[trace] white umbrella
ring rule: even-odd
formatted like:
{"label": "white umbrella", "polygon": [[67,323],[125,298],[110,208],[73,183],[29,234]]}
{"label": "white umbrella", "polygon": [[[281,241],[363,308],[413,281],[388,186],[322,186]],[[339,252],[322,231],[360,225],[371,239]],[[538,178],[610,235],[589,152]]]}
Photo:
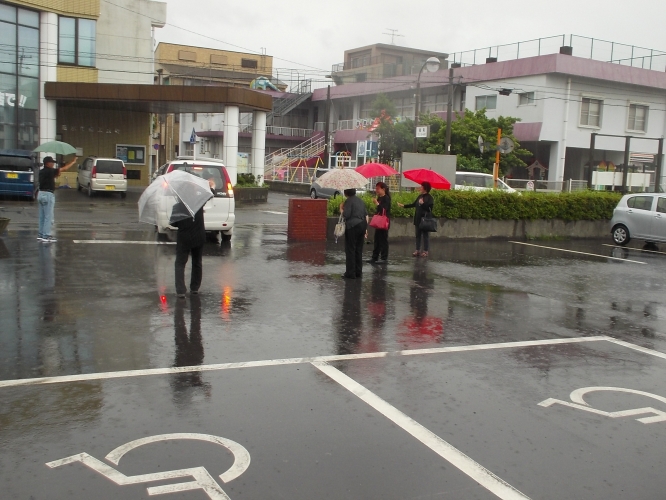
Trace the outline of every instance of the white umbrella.
{"label": "white umbrella", "polygon": [[316,180],[316,182],[320,187],[328,189],[334,189],[342,192],[347,189],[360,189],[365,188],[368,182],[368,179],[353,169],[335,169],[326,173]]}
{"label": "white umbrella", "polygon": [[173,211],[169,214],[169,221],[173,223],[193,216],[214,196],[208,181],[199,177],[180,170],[175,170],[167,174],[157,177],[148,187],[141,196],[138,202],[140,222],[157,225],[158,213],[162,212],[171,206]]}

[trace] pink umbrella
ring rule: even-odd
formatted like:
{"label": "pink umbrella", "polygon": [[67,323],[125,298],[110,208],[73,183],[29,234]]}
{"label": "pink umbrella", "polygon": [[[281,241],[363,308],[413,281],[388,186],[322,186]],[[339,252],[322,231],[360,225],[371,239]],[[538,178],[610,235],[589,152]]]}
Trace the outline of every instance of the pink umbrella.
{"label": "pink umbrella", "polygon": [[355,170],[362,175],[367,178],[382,177],[396,175],[400,173],[387,165],[378,163],[367,163],[356,168]]}
{"label": "pink umbrella", "polygon": [[424,182],[429,182],[434,189],[449,190],[451,189],[451,184],[445,177],[431,170],[425,169],[414,169],[403,172],[404,177],[417,183],[420,184]]}

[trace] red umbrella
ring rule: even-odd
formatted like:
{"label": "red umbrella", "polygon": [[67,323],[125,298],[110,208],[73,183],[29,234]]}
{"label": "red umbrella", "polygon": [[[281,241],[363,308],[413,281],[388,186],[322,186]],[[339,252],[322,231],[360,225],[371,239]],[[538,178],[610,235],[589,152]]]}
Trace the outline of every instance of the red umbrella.
{"label": "red umbrella", "polygon": [[434,189],[449,190],[451,189],[451,183],[443,176],[431,170],[425,169],[414,169],[403,172],[404,177],[417,183],[420,184],[424,182],[429,182]]}
{"label": "red umbrella", "polygon": [[400,173],[387,165],[378,163],[367,163],[356,168],[355,170],[362,175],[367,178],[380,177],[390,176],[399,174]]}

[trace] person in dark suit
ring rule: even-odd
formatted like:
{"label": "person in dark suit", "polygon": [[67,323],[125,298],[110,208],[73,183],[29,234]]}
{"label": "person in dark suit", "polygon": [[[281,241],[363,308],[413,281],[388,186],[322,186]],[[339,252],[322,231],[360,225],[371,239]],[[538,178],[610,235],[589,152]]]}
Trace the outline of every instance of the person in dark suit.
{"label": "person in dark suit", "polygon": [[[428,257],[429,248],[429,232],[420,230],[420,225],[421,221],[426,214],[432,211],[434,204],[434,198],[430,195],[431,185],[429,182],[423,182],[420,187],[420,194],[417,198],[414,203],[406,205],[398,203],[398,206],[405,208],[415,208],[414,222],[415,228],[416,249],[412,256]],[[420,251],[421,247],[421,239],[423,239],[423,252]]]}
{"label": "person in dark suit", "polygon": [[202,261],[203,249],[206,239],[203,206],[195,215],[173,221],[174,214],[181,214],[187,210],[184,204],[180,201],[173,207],[171,225],[178,228],[177,237],[175,271],[175,278],[176,292],[179,299],[185,298],[187,290],[185,283],[185,268],[191,253],[192,259],[192,269],[190,287],[191,294],[198,294],[202,282],[203,268]]}
{"label": "person in dark suit", "polygon": [[348,189],[343,191],[346,199],[340,209],[345,221],[346,230],[345,235],[346,271],[343,275],[344,278],[353,279],[362,277],[362,265],[363,267],[362,255],[364,240],[367,233],[367,220],[368,216],[365,204],[361,199],[357,197],[355,189]]}
{"label": "person in dark suit", "polygon": [[[388,239],[388,230],[375,229],[374,240],[374,248],[370,263],[377,263],[381,258],[381,261],[386,262],[388,258],[388,252],[389,248]],[[377,197],[373,200],[376,206],[376,214],[381,215],[385,215],[390,218],[391,212],[391,199],[388,186],[385,182],[377,182],[375,190]]]}

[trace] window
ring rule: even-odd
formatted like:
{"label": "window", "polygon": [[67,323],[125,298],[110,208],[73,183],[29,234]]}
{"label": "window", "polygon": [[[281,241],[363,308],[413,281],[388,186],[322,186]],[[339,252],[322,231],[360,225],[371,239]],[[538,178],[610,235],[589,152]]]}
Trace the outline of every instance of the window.
{"label": "window", "polygon": [[210,54],[210,62],[211,64],[222,65],[227,65],[228,63],[228,57],[225,55]]}
{"label": "window", "polygon": [[181,60],[185,61],[196,62],[197,58],[197,54],[193,51],[179,50],[178,55],[178,59]]}
{"label": "window", "polygon": [[658,199],[656,211],[660,213],[666,213],[666,199],[665,197],[661,197]]}
{"label": "window", "polygon": [[648,106],[635,104],[630,104],[629,109],[627,130],[645,132],[647,124]]}
{"label": "window", "polygon": [[241,58],[241,67],[244,68],[257,69],[258,67],[258,61],[253,59],[247,59],[243,58],[242,60]]}
{"label": "window", "polygon": [[491,110],[496,109],[497,105],[497,95],[490,95],[486,96],[476,96],[476,110],[487,109]]}
{"label": "window", "polygon": [[355,76],[356,83],[357,82],[365,82],[367,79],[367,73],[357,73]]}
{"label": "window", "polygon": [[645,210],[649,211],[652,209],[653,197],[651,196],[635,196],[627,200],[627,205],[629,208],[633,208],[641,210]]}
{"label": "window", "polygon": [[601,127],[601,114],[603,102],[602,100],[587,98],[583,98],[581,105],[581,112],[580,125],[592,127]]}
{"label": "window", "polygon": [[96,63],[96,21],[87,19],[81,19],[65,17],[59,17],[59,31],[58,62],[61,64],[66,64],[90,67],[94,67]]}
{"label": "window", "polygon": [[535,93],[533,92],[525,92],[519,94],[519,101],[518,105],[520,106],[531,105],[535,104]]}

